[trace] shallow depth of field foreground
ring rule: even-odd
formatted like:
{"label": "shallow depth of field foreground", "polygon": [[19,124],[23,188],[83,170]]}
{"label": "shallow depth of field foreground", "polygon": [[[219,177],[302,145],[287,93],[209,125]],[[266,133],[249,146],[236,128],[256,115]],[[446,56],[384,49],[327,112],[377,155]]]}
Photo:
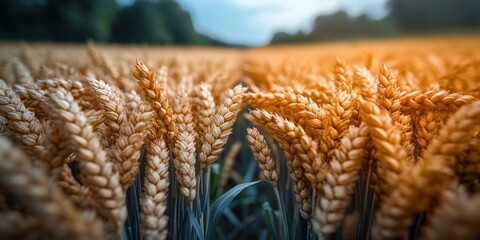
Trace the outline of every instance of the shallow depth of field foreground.
{"label": "shallow depth of field foreground", "polygon": [[281,46],[244,50],[208,48],[160,48],[143,46],[20,44],[0,44],[0,238],[7,239],[313,239],[478,239],[480,235],[480,51],[480,36],[471,35],[315,45]]}

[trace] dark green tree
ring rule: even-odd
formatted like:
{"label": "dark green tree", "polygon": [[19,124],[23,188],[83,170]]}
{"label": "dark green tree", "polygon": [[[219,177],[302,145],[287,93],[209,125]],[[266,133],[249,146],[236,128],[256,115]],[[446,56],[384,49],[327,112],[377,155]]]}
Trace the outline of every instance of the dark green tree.
{"label": "dark green tree", "polygon": [[118,7],[115,0],[84,0],[80,1],[76,0],[47,0],[45,6],[45,15],[47,22],[49,36],[55,41],[80,42],[84,42],[89,39],[100,42],[107,41],[110,36],[110,27],[118,9]]}
{"label": "dark green tree", "polygon": [[42,40],[48,37],[46,20],[44,17],[44,9],[40,6],[40,1],[30,0],[20,0],[16,1],[8,0],[0,0],[0,39],[13,40]]}
{"label": "dark green tree", "polygon": [[161,0],[158,7],[161,11],[165,24],[174,40],[178,44],[198,44],[202,43],[202,38],[196,31],[194,27],[189,13],[182,9],[180,5],[176,1],[172,0]]}
{"label": "dark green tree", "polygon": [[113,41],[119,43],[134,43],[200,45],[224,45],[223,43],[210,38],[197,32],[194,27],[190,15],[175,0],[136,0],[129,6],[119,5],[116,0],[0,0],[0,40],[19,41],[17,40],[34,41],[79,42],[84,42],[91,39],[97,42]]}
{"label": "dark green tree", "polygon": [[391,15],[402,29],[406,31],[427,31],[471,27],[478,27],[480,24],[480,1],[476,0],[390,0],[389,3]]}
{"label": "dark green tree", "polygon": [[129,7],[125,7],[121,10],[112,27],[112,36],[111,40],[114,42],[123,43],[139,43],[162,44],[172,44],[176,42],[166,25],[161,11],[157,2],[141,0],[139,0]]}

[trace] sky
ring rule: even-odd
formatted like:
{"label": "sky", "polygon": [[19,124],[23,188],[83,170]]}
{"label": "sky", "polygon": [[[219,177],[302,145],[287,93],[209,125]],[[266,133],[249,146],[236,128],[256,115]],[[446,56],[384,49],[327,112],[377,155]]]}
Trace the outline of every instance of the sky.
{"label": "sky", "polygon": [[301,30],[308,32],[311,28],[315,17],[321,14],[329,14],[341,10],[345,10],[351,16],[356,16],[365,13],[376,19],[384,17],[388,12],[386,4],[388,0],[178,0],[184,9],[190,12],[196,29],[200,32],[225,42],[232,44],[237,44],[259,46],[268,44],[274,34],[279,31],[295,33]]}

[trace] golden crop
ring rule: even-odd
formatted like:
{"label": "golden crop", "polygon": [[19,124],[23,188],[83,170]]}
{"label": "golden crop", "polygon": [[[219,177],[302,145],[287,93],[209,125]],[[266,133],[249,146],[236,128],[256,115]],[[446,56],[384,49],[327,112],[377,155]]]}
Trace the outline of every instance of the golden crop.
{"label": "golden crop", "polygon": [[[325,239],[340,231],[346,240],[359,235],[353,230],[364,224],[369,227],[365,237],[376,239],[392,239],[409,237],[409,231],[428,239],[474,239],[479,236],[480,206],[479,182],[480,172],[480,48],[478,36],[392,40],[387,41],[275,47],[247,50],[195,49],[105,46],[68,46],[34,45],[30,46],[4,45],[0,48],[0,234],[7,239],[30,238],[86,239],[119,238],[126,218],[126,192],[141,177],[143,185],[139,202],[142,237],[148,239],[178,238],[181,212],[203,201],[210,195],[211,166],[218,160],[234,128],[237,117],[245,117],[257,127],[241,129],[265,179],[271,182],[278,196],[278,179],[280,175],[280,155],[284,156],[299,212],[320,239]],[[234,144],[225,161],[224,171],[230,171],[240,145]],[[207,231],[209,222],[203,212],[198,215],[201,229]],[[168,204],[169,195],[174,199],[175,206]],[[168,210],[176,213],[172,219],[168,219]],[[221,179],[219,184],[225,187],[227,180]],[[248,113],[238,114],[247,107]]]}

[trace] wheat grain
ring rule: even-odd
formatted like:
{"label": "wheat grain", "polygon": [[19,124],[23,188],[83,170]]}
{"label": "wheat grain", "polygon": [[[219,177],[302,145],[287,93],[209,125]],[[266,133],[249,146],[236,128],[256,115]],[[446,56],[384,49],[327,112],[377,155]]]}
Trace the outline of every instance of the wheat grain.
{"label": "wheat grain", "polygon": [[196,124],[196,128],[199,136],[198,148],[205,143],[205,137],[208,131],[208,129],[212,123],[212,119],[215,114],[215,108],[216,108],[214,99],[211,93],[211,86],[206,84],[202,84],[194,89],[194,95],[192,107],[194,111],[194,117]]}
{"label": "wheat grain", "polygon": [[125,103],[119,90],[109,85],[102,81],[91,78],[86,78],[84,81],[90,90],[91,94],[95,96],[97,101],[103,109],[104,118],[104,122],[107,126],[112,135],[112,138],[115,139],[119,136],[120,127],[122,123],[126,121],[125,107]]}
{"label": "wheat grain", "polygon": [[[350,127],[347,133],[342,139],[339,147],[335,149],[333,157],[329,164],[331,169],[326,174],[326,180],[323,186],[323,192],[319,197],[314,217],[319,219],[319,225],[313,224],[313,228],[320,238],[325,238],[334,233],[341,223],[345,211],[350,201],[354,189],[355,183],[358,179],[358,172],[365,157],[365,149],[368,138],[368,130],[363,123],[360,127]],[[316,221],[311,222],[316,224]]]}
{"label": "wheat grain", "polygon": [[404,147],[408,157],[411,158],[410,161],[414,161],[413,157],[414,155],[414,147],[411,143],[412,135],[413,133],[411,125],[411,116],[401,113],[401,96],[403,93],[401,92],[397,82],[397,77],[393,70],[384,65],[380,69],[378,91],[378,95],[379,95],[377,99],[380,105],[388,111],[390,115],[392,123],[400,130],[401,138],[401,142]]}
{"label": "wheat grain", "polygon": [[369,130],[374,145],[376,150],[376,157],[378,158],[377,165],[377,171],[379,175],[379,179],[380,183],[379,187],[376,191],[382,194],[388,195],[396,183],[400,173],[406,166],[406,153],[400,142],[401,140],[400,132],[394,127],[389,115],[384,112],[381,112],[379,108],[373,103],[367,102],[362,102],[363,116],[362,118],[365,122]]}
{"label": "wheat grain", "polygon": [[148,105],[139,103],[134,100],[131,103],[132,107],[135,107],[135,111],[130,114],[128,118],[121,123],[118,137],[110,150],[112,156],[115,161],[117,167],[120,174],[120,181],[125,191],[133,182],[138,172],[140,163],[139,160],[142,146],[144,144],[151,127],[149,124],[153,121],[154,113]]}
{"label": "wheat grain", "polygon": [[310,99],[302,96],[303,95],[296,95],[292,93],[275,93],[271,94],[267,93],[259,93],[255,94],[245,94],[245,98],[253,107],[261,108],[278,113],[290,120],[294,121],[304,128],[307,133],[311,136],[316,136],[317,141],[323,134],[322,129],[324,129],[326,124],[324,122],[327,118],[327,112]]}
{"label": "wheat grain", "polygon": [[[262,109],[258,109],[250,111],[251,117],[248,117],[251,121],[261,126],[271,133],[276,140],[281,142],[287,149],[290,145],[294,148],[287,150],[291,153],[293,162],[293,157],[297,157],[301,166],[295,166],[295,169],[290,168],[290,171],[294,172],[300,168],[305,172],[305,176],[314,187],[320,191],[324,177],[323,167],[325,156],[317,151],[317,143],[308,136],[302,128],[287,120],[277,115],[268,112]],[[297,178],[300,178],[299,172]]]}
{"label": "wheat grain", "polygon": [[358,87],[357,94],[358,94],[367,100],[376,101],[377,94],[378,90],[378,83],[371,73],[366,67],[362,66],[355,66],[354,77],[354,82]]}
{"label": "wheat grain", "polygon": [[404,171],[390,194],[385,200],[376,216],[376,221],[373,227],[374,237],[378,239],[397,237],[404,236],[414,214],[426,210],[432,200],[451,184],[454,177],[455,163],[455,156],[464,151],[468,146],[470,139],[473,134],[472,129],[479,126],[480,122],[480,102],[477,101],[460,109],[448,120],[445,126],[441,129],[437,138],[432,141],[431,145],[424,153],[424,162],[415,166],[411,171]]}
{"label": "wheat grain", "polygon": [[168,216],[166,215],[169,180],[169,165],[170,159],[168,150],[164,139],[160,138],[152,142],[147,148],[147,157],[145,171],[144,184],[143,188],[144,192],[140,203],[141,207],[142,231],[146,239],[165,239],[167,236],[167,232]]}
{"label": "wheat grain", "polygon": [[416,124],[414,126],[414,137],[416,146],[415,151],[415,155],[417,158],[422,156],[424,150],[428,147],[430,143],[437,135],[440,128],[440,124],[438,120],[439,116],[439,113],[435,111],[427,111],[425,112],[421,112],[416,120]]}
{"label": "wheat grain", "polygon": [[474,100],[474,97],[468,95],[464,95],[457,93],[451,93],[445,90],[433,90],[425,91],[417,90],[401,96],[400,101],[402,105],[402,111],[409,112],[419,110],[431,110],[450,111],[454,111],[462,106],[471,102]]}
{"label": "wheat grain", "polygon": [[333,71],[333,81],[336,86],[340,89],[346,90],[345,87],[354,85],[353,84],[353,80],[352,73],[350,69],[346,64],[344,61],[337,57],[336,62]]}
{"label": "wheat grain", "polygon": [[272,160],[270,150],[263,135],[255,128],[247,128],[247,140],[249,144],[251,150],[254,155],[255,160],[257,161],[264,177],[273,184],[274,188],[278,187],[277,186],[277,181],[278,177],[275,166],[275,162]]}
{"label": "wheat grain", "polygon": [[15,92],[17,93],[21,100],[24,104],[29,110],[33,111],[38,118],[45,118],[49,117],[45,114],[48,112],[48,106],[46,103],[46,99],[47,91],[40,89],[35,85],[22,85],[16,84],[14,87]]}
{"label": "wheat grain", "polygon": [[32,156],[41,156],[45,150],[41,146],[42,141],[43,127],[41,123],[36,117],[34,113],[27,109],[16,93],[9,87],[6,84],[3,80],[0,80],[0,114],[8,120],[5,125],[8,131],[17,144],[21,144],[28,153]]}
{"label": "wheat grain", "polygon": [[80,184],[74,177],[70,168],[65,164],[63,168],[56,180],[57,184],[61,189],[78,208],[85,210],[87,209],[92,211],[95,207],[95,203],[93,197],[92,192],[89,188],[85,186]]}
{"label": "wheat grain", "polygon": [[294,191],[301,214],[305,219],[309,219],[311,212],[311,195],[309,187],[310,183],[316,190],[321,190],[321,185],[324,179],[324,174],[322,168],[323,161],[316,151],[317,144],[308,137],[301,128],[277,115],[273,115],[263,110],[251,110],[252,120],[263,127],[269,129],[270,132],[278,132],[274,136],[284,151],[287,160],[287,164],[291,177],[294,182]]}
{"label": "wheat grain", "polygon": [[2,188],[18,197],[19,201],[30,209],[35,216],[44,220],[39,224],[55,238],[89,239],[94,238],[100,238],[102,235],[100,226],[95,226],[96,222],[87,223],[74,208],[71,202],[64,198],[59,189],[49,183],[47,178],[41,170],[34,168],[26,156],[21,153],[18,149],[13,148],[7,139],[0,137],[0,152],[2,161],[0,161],[0,184]]}
{"label": "wheat grain", "polygon": [[5,134],[5,133],[7,130],[7,123],[8,123],[6,118],[4,116],[0,115],[0,134],[3,134],[1,135]]}
{"label": "wheat grain", "polygon": [[165,128],[161,127],[160,132],[167,136],[167,143],[173,144],[173,141],[178,132],[175,121],[175,116],[173,112],[170,104],[167,99],[162,92],[164,86],[158,83],[155,76],[155,72],[150,70],[141,62],[137,60],[136,69],[133,73],[133,75],[144,92],[147,98],[159,116],[158,122],[159,126],[164,126]]}
{"label": "wheat grain", "polygon": [[52,108],[52,115],[61,130],[65,132],[64,136],[69,143],[70,150],[75,154],[78,161],[80,170],[85,178],[85,183],[93,192],[94,198],[98,201],[97,210],[100,214],[109,219],[117,226],[121,225],[126,217],[124,201],[124,194],[121,187],[118,172],[114,172],[113,164],[107,160],[105,151],[101,147],[99,140],[94,135],[92,127],[88,124],[84,115],[70,93],[64,89],[59,89],[50,95],[50,101]]}
{"label": "wheat grain", "polygon": [[327,123],[324,130],[322,132],[320,144],[320,150],[326,154],[330,157],[332,150],[338,146],[339,141],[344,135],[349,126],[352,122],[353,118],[355,101],[353,96],[346,92],[342,91],[337,94],[333,99],[332,104],[327,106],[325,110],[329,113],[329,117],[325,119]]}
{"label": "wheat grain", "polygon": [[179,132],[172,151],[174,157],[173,161],[175,170],[175,176],[180,187],[180,191],[190,203],[195,199],[196,193],[196,187],[195,166],[196,160],[195,137],[193,118],[191,114],[191,108],[188,94],[185,89],[180,89],[178,92],[178,96],[174,106],[174,112],[177,117],[176,120],[176,125]]}
{"label": "wheat grain", "polygon": [[238,84],[236,87],[227,91],[223,102],[217,108],[211,124],[208,129],[205,138],[205,143],[202,144],[200,154],[199,153],[200,168],[203,169],[217,160],[223,150],[223,146],[227,141],[229,136],[232,132],[232,128],[238,114],[241,109],[241,105],[243,96],[247,89]]}

